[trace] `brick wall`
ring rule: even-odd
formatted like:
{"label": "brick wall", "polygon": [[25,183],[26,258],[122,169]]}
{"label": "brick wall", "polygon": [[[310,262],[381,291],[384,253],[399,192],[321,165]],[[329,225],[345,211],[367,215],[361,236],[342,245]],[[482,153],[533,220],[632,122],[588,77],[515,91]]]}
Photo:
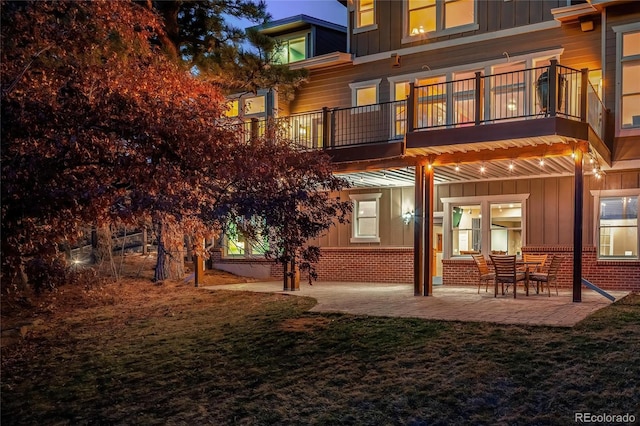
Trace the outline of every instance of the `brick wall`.
{"label": "brick wall", "polygon": [[[393,248],[359,247],[357,248],[323,248],[320,260],[316,267],[319,281],[351,281],[397,283],[413,283],[413,249],[405,247]],[[584,247],[583,252],[583,277],[602,289],[615,290],[640,291],[640,261],[598,261],[595,247]],[[457,285],[478,286],[478,273],[473,259],[443,259],[443,285]],[[555,253],[563,258],[557,284],[561,288],[571,288],[573,276],[573,250],[571,246],[544,247],[530,246],[522,248],[525,253],[545,253],[549,255],[548,262]],[[215,251],[211,254],[215,262],[248,263],[269,261],[257,259],[222,259],[219,251]],[[282,266],[271,262],[271,275],[277,279],[282,278]]]}

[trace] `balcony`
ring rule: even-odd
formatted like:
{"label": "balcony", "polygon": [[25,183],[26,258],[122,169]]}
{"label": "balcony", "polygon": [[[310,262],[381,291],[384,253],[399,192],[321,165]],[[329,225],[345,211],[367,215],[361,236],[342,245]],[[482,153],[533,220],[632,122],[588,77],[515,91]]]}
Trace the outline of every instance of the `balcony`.
{"label": "balcony", "polygon": [[[592,150],[606,163],[610,163],[610,153],[604,141],[606,111],[596,91],[589,81],[587,69],[576,70],[553,62],[548,66],[490,75],[483,75],[479,72],[472,78],[420,86],[411,84],[408,99],[358,107],[330,108],[272,119],[276,129],[304,149],[325,149],[339,163],[404,158],[398,165],[408,165],[406,158],[429,158],[430,163],[436,165],[450,165],[488,160],[515,159],[544,155],[566,156],[568,144],[582,143]],[[244,125],[244,137],[262,134],[268,126],[264,121],[254,120]]]}

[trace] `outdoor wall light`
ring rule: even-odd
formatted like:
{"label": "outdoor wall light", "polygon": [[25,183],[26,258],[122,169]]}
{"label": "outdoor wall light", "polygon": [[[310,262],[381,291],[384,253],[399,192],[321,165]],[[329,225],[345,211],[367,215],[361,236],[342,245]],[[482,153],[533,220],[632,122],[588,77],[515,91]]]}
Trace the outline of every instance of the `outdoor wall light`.
{"label": "outdoor wall light", "polygon": [[402,216],[404,224],[407,225],[410,223],[414,215],[414,212],[412,211],[406,211]]}

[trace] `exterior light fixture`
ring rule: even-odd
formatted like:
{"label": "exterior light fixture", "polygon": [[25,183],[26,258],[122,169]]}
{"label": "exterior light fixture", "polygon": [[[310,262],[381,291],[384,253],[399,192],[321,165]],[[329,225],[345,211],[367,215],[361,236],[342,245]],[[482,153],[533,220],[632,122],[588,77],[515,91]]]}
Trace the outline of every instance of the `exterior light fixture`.
{"label": "exterior light fixture", "polygon": [[540,167],[543,167],[545,163],[544,160],[544,158],[541,158],[539,162]]}
{"label": "exterior light fixture", "polygon": [[512,171],[514,170],[514,163],[512,162],[510,162],[509,166],[509,170]]}
{"label": "exterior light fixture", "polygon": [[486,173],[485,172],[486,169],[484,164],[482,164],[480,168],[480,172],[482,173]]}
{"label": "exterior light fixture", "polygon": [[402,216],[404,224],[407,225],[410,223],[414,215],[414,212],[412,211],[406,211]]}

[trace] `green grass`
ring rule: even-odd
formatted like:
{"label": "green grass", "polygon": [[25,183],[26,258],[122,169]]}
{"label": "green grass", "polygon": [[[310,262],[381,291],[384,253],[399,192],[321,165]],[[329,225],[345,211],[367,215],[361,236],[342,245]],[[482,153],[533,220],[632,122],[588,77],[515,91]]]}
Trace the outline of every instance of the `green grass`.
{"label": "green grass", "polygon": [[315,301],[300,297],[177,288],[168,301],[160,297],[77,310],[60,318],[52,318],[42,330],[28,334],[22,342],[2,349],[2,425],[97,424],[302,424],[333,425],[572,424],[575,412],[622,414],[630,412],[640,419],[640,296],[634,294],[604,309],[573,328],[532,327],[309,313]]}

